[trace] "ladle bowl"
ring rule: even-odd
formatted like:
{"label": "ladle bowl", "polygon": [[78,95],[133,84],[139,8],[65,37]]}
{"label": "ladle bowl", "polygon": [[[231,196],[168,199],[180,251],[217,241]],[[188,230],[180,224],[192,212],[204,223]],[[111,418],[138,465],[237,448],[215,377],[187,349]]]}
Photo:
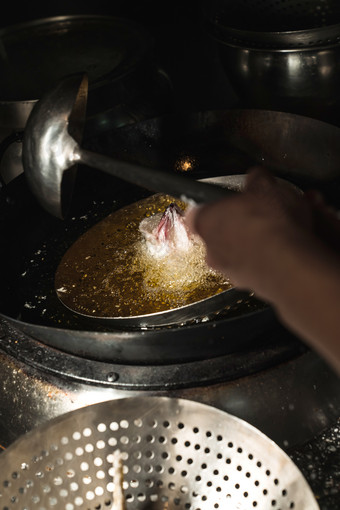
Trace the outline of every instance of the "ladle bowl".
{"label": "ladle bowl", "polygon": [[163,192],[186,201],[192,200],[198,203],[210,201],[225,197],[233,192],[215,185],[199,182],[188,178],[183,175],[177,175],[118,160],[83,149],[80,145],[82,140],[83,127],[85,122],[88,87],[88,77],[84,74],[67,76],[37,102],[28,119],[25,130],[23,142],[23,162],[26,178],[33,193],[44,208],[53,215],[62,219],[66,216],[71,204],[76,165],[80,163],[98,169],[139,186],[158,192]]}

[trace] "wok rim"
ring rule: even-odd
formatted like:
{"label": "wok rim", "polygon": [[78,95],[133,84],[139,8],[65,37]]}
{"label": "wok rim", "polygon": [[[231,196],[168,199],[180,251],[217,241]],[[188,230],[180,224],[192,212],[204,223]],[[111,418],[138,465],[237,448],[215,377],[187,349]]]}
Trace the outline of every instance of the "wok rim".
{"label": "wok rim", "polygon": [[[166,310],[142,315],[122,316],[96,316],[80,312],[64,303],[56,289],[55,289],[58,299],[65,308],[76,315],[94,323],[106,325],[116,324],[121,326],[126,324],[143,329],[161,326],[164,327],[178,325],[191,321],[196,321],[203,322],[206,316],[210,320],[209,316],[221,312],[231,301],[234,303],[249,297],[254,293],[250,290],[241,290],[234,286],[228,289],[198,301]],[[214,184],[237,191],[241,191],[245,184],[246,174],[233,174],[229,175],[219,176],[197,179],[201,182],[205,182]],[[200,312],[202,306],[207,309]],[[155,193],[152,197],[160,194]]]}

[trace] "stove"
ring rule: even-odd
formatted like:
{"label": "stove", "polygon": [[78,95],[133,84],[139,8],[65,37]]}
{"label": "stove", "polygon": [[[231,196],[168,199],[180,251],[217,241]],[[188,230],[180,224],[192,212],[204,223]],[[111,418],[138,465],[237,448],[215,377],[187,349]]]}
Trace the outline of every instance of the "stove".
{"label": "stove", "polygon": [[16,330],[3,319],[0,330],[1,395],[0,404],[2,419],[0,423],[1,448],[6,448],[19,437],[36,426],[64,413],[96,403],[114,399],[145,395],[178,397],[212,405],[242,419],[255,426],[273,440],[289,454],[304,474],[318,498],[321,510],[335,508],[335,502],[339,500],[340,460],[339,379],[316,354],[305,349],[298,341],[282,328],[275,327],[275,345],[264,336],[255,348],[223,356],[190,362],[153,365],[113,363],[85,359],[48,346]]}
{"label": "stove", "polygon": [[[143,359],[122,358],[116,353],[114,359],[97,359],[93,352],[74,352],[71,334],[63,338],[62,333],[58,344],[52,345],[35,336],[34,332],[15,327],[15,322],[3,318],[0,322],[0,378],[2,391],[0,397],[0,446],[5,449],[22,434],[47,420],[69,411],[98,402],[138,395],[170,396],[189,399],[215,406],[247,421],[259,429],[280,445],[292,458],[302,471],[317,497],[321,510],[336,509],[340,497],[340,380],[323,360],[283,327],[268,310],[270,316],[265,328],[250,332],[244,327],[243,334],[248,338],[246,343],[235,332],[231,339],[232,349],[218,348],[215,355],[208,354],[195,359],[181,353],[185,336],[185,326],[180,336],[166,332],[170,348],[173,337],[179,354],[169,359],[153,356],[148,363],[150,353],[146,352]],[[131,10],[131,17],[140,19],[157,39],[157,51],[160,64],[169,75],[173,84],[174,106],[169,113],[234,108],[241,106],[219,63],[217,50],[210,38],[206,36],[191,7],[172,3],[161,9],[152,2],[148,2],[145,11]],[[196,338],[202,343],[204,324],[192,324],[187,330],[192,347]],[[321,185],[333,205],[338,204],[340,187]],[[132,341],[128,336],[132,353],[136,346],[135,334]],[[212,343],[217,346],[223,335],[217,335]],[[139,336],[149,338],[147,331],[141,331]],[[55,15],[61,12],[45,12],[41,15]],[[149,341],[157,346],[157,336]],[[82,3],[83,9],[89,11],[90,7]],[[96,10],[105,11],[99,4]],[[210,328],[218,329],[218,323]]]}

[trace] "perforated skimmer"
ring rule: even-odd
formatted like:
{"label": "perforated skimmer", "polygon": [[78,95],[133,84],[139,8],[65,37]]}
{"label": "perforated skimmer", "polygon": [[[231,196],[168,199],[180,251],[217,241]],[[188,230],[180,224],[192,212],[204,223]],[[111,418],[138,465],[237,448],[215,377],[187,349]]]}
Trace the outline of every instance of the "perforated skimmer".
{"label": "perforated skimmer", "polygon": [[266,509],[284,510],[288,509],[315,510],[319,508],[309,487],[299,470],[285,453],[267,437],[247,423],[212,407],[186,400],[161,397],[135,397],[95,404],[63,415],[31,431],[11,445],[0,457],[0,505],[2,509],[97,509],[110,508],[112,504],[112,493],[114,486],[113,452],[119,449],[123,458],[124,490],[127,509],[190,509],[194,510],[217,509],[235,510]]}

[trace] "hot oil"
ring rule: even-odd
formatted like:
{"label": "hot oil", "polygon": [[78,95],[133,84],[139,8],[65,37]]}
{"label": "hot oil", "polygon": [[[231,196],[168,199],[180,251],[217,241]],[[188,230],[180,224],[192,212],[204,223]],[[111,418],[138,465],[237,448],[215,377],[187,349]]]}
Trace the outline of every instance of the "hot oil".
{"label": "hot oil", "polygon": [[[188,253],[172,252],[170,256],[162,258],[154,258],[148,251],[143,236],[139,230],[140,222],[145,218],[162,212],[175,200],[170,196],[159,194],[142,200],[112,213],[80,237],[71,247],[62,258],[55,277],[55,286],[59,299],[70,309],[85,315],[101,317],[130,317],[151,314],[184,306],[209,297],[228,289],[232,286],[223,276],[207,267],[205,263],[205,249],[201,241],[196,240]],[[182,210],[187,206],[180,201],[175,201]]]}

